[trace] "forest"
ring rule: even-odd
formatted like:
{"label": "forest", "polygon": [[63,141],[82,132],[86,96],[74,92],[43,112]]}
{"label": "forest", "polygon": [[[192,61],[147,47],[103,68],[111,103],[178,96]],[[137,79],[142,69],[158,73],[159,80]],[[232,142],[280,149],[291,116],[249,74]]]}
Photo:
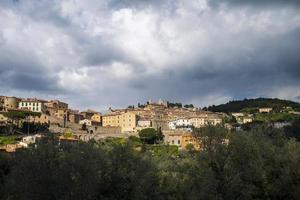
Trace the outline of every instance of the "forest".
{"label": "forest", "polygon": [[[101,141],[96,141],[72,143],[59,143],[54,134],[49,133],[35,145],[27,149],[22,149],[12,154],[0,153],[0,199],[10,200],[15,199],[33,200],[48,199],[156,199],[215,199],[219,200],[232,199],[300,199],[300,143],[293,138],[288,138],[281,129],[275,129],[261,125],[246,131],[229,131],[221,127],[208,127],[194,130],[194,137],[202,142],[203,147],[200,152],[191,146],[186,150],[179,151],[176,147],[160,144],[144,144],[138,137],[122,138],[112,138]],[[224,139],[228,140],[228,143],[224,143]]]}
{"label": "forest", "polygon": [[290,107],[296,111],[300,111],[300,103],[291,101],[289,100],[283,100],[275,98],[258,98],[254,99],[250,99],[238,100],[230,101],[226,104],[214,105],[208,107],[204,107],[203,110],[207,110],[215,112],[223,112],[227,113],[232,112],[239,112],[243,110],[244,109],[248,109],[266,107],[270,107],[274,109],[275,111],[281,109],[285,107]]}

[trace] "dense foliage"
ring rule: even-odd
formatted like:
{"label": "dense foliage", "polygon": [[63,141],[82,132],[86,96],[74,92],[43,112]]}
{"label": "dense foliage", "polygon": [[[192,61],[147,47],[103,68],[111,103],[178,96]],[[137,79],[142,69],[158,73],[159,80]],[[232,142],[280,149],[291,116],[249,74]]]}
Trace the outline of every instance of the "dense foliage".
{"label": "dense foliage", "polygon": [[194,105],[192,104],[188,104],[184,105],[184,108],[194,108]]}
{"label": "dense foliage", "polygon": [[0,146],[8,144],[13,144],[17,143],[17,138],[14,136],[7,136],[3,137],[5,136],[0,136]]}
{"label": "dense foliage", "polygon": [[[40,117],[42,113],[37,112],[33,112],[28,110],[22,110],[14,111],[15,110],[4,113],[3,112],[4,116],[9,117],[8,124],[2,125],[0,127],[0,134],[8,135],[12,135],[16,133],[34,133],[38,132],[45,131],[48,129],[48,124],[43,124],[31,122],[28,122],[30,116],[31,117]],[[26,121],[24,120],[27,119]]]}
{"label": "dense foliage", "polygon": [[167,102],[168,106],[168,107],[172,108],[177,107],[178,108],[182,108],[182,103],[173,102],[175,103],[171,102]]}
{"label": "dense foliage", "polygon": [[40,123],[28,122],[25,121],[21,123],[17,123],[21,125],[17,126],[16,124],[10,123],[9,124],[0,126],[0,135],[13,135],[16,133],[21,134],[19,133],[26,134],[33,134],[38,133],[45,132],[48,130],[49,126],[49,124],[42,124]]}
{"label": "dense foliage", "polygon": [[[44,139],[37,146],[22,150],[10,155],[0,155],[0,197],[5,200],[12,199],[76,199],[206,199],[216,199],[220,200],[233,199],[300,199],[300,144],[293,139],[287,139],[281,130],[261,127],[254,128],[246,132],[230,132],[220,127],[210,127],[195,130],[194,134],[197,139],[203,138],[204,151],[197,151],[193,149],[179,152],[174,146],[160,145],[146,145],[146,151],[141,151],[136,145],[140,140],[133,136],[129,140],[121,139],[110,139],[105,141],[73,144],[57,144],[52,136]],[[224,143],[224,139],[228,139],[229,143]]]}
{"label": "dense foliage", "polygon": [[7,117],[11,119],[24,119],[28,116],[35,116],[33,117],[37,116],[39,117],[42,114],[38,112],[34,112],[25,110],[23,111],[10,111],[4,114]]}
{"label": "dense foliage", "polygon": [[157,143],[163,139],[163,136],[160,130],[158,130],[158,131],[153,128],[145,128],[140,131],[138,135],[139,135],[140,140],[144,143],[149,144],[153,144]]}
{"label": "dense foliage", "polygon": [[300,118],[299,120],[295,120],[291,125],[284,127],[284,131],[287,136],[287,137],[292,138],[298,139],[296,140],[300,142]]}
{"label": "dense foliage", "polygon": [[233,101],[231,101],[225,104],[223,104],[216,106],[214,105],[207,108],[204,108],[204,110],[207,110],[215,112],[227,112],[225,113],[234,112],[239,112],[244,109],[249,109],[265,107],[270,107],[276,110],[280,109],[284,107],[290,107],[297,111],[300,111],[300,103],[295,102],[287,100],[282,100],[275,98],[276,99],[268,98],[259,98],[255,99],[248,99]]}
{"label": "dense foliage", "polygon": [[255,121],[266,122],[281,122],[292,121],[300,119],[300,115],[298,114],[293,114],[284,112],[281,112],[277,113],[256,113],[254,116]]}

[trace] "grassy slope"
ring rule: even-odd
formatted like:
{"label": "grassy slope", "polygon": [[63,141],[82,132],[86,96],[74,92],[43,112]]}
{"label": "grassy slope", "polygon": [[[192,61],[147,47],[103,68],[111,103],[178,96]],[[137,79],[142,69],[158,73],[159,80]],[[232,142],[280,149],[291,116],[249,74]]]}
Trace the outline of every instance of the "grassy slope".
{"label": "grassy slope", "polygon": [[14,136],[0,136],[0,146],[3,145],[9,144],[13,144],[17,143],[16,137]]}

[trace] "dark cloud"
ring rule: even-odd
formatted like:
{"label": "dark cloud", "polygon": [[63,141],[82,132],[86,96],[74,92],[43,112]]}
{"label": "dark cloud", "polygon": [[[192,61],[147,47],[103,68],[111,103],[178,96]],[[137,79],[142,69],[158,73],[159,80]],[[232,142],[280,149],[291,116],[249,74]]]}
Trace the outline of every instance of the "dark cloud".
{"label": "dark cloud", "polygon": [[[155,76],[136,78],[132,80],[130,86],[136,89],[141,90],[147,89],[149,95],[157,99],[161,97],[169,99],[173,98],[185,101],[187,96],[191,99],[196,98],[200,99],[207,94],[222,94],[239,99],[250,97],[266,96],[270,95],[269,91],[274,88],[282,88],[288,85],[296,88],[300,86],[300,78],[299,74],[300,70],[300,57],[297,55],[300,50],[299,36],[300,31],[297,29],[284,34],[280,34],[275,37],[265,38],[256,41],[256,44],[251,44],[252,51],[247,51],[236,49],[234,55],[225,51],[223,53],[229,62],[216,62],[217,56],[212,56],[202,57],[190,66],[185,62],[185,66],[175,70],[170,69],[169,71],[161,76]],[[294,100],[300,100],[296,96]]]}
{"label": "dark cloud", "polygon": [[27,17],[29,17],[35,20],[36,21],[44,22],[58,26],[66,28],[66,26],[69,26],[71,22],[70,21],[67,17],[61,15],[60,13],[61,9],[59,6],[55,6],[55,2],[51,1],[29,1],[9,0],[4,0],[0,2],[0,6],[13,11],[21,13]]}
{"label": "dark cloud", "polygon": [[92,38],[84,44],[84,51],[85,55],[84,62],[88,65],[94,66],[95,65],[99,65],[108,64],[116,60],[124,60],[124,54],[123,52],[108,41],[104,41],[102,38],[98,37],[94,38]]}
{"label": "dark cloud", "polygon": [[[29,95],[58,97],[62,96],[75,107],[93,107],[122,106],[159,98],[202,105],[220,103],[230,99],[260,96],[282,97],[299,101],[300,91],[294,88],[300,88],[300,59],[298,55],[300,51],[299,1],[261,0],[244,1],[240,0],[191,1],[179,0],[172,1],[146,0],[115,0],[99,1],[95,0],[83,1],[11,1],[0,1],[0,77],[1,91],[16,91],[14,95],[30,93]],[[239,9],[244,6],[252,9]]]}
{"label": "dark cloud", "polygon": [[45,67],[38,57],[30,52],[24,51],[24,49],[15,49],[10,47],[6,45],[2,45],[0,48],[0,81],[2,89],[4,88],[8,89],[12,89],[28,91],[37,91],[46,93],[57,92],[61,92],[61,88],[58,87],[57,82],[57,78],[53,72]]}
{"label": "dark cloud", "polygon": [[18,90],[37,91],[42,91],[44,94],[47,90],[48,93],[56,92],[61,92],[59,87],[56,86],[57,79],[53,77],[50,77],[45,74],[35,74],[23,72],[17,72],[12,74],[10,74],[7,78],[6,76],[4,80],[5,80],[8,87],[11,87]]}

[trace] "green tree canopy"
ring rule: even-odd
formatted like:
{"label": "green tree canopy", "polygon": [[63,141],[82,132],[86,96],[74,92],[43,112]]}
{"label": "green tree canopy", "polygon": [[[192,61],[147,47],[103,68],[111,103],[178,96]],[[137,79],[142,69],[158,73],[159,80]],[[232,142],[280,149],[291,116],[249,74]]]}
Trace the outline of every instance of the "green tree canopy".
{"label": "green tree canopy", "polygon": [[37,116],[41,116],[41,113],[37,112],[27,111],[28,110],[24,111],[26,110],[22,111],[10,111],[4,114],[7,117],[13,119],[23,119],[27,117],[28,116],[33,116],[33,117]]}
{"label": "green tree canopy", "polygon": [[143,129],[139,132],[139,136],[141,140],[143,143],[152,144],[156,143],[156,142],[158,139],[158,134],[156,130],[152,128],[145,128],[147,129]]}

